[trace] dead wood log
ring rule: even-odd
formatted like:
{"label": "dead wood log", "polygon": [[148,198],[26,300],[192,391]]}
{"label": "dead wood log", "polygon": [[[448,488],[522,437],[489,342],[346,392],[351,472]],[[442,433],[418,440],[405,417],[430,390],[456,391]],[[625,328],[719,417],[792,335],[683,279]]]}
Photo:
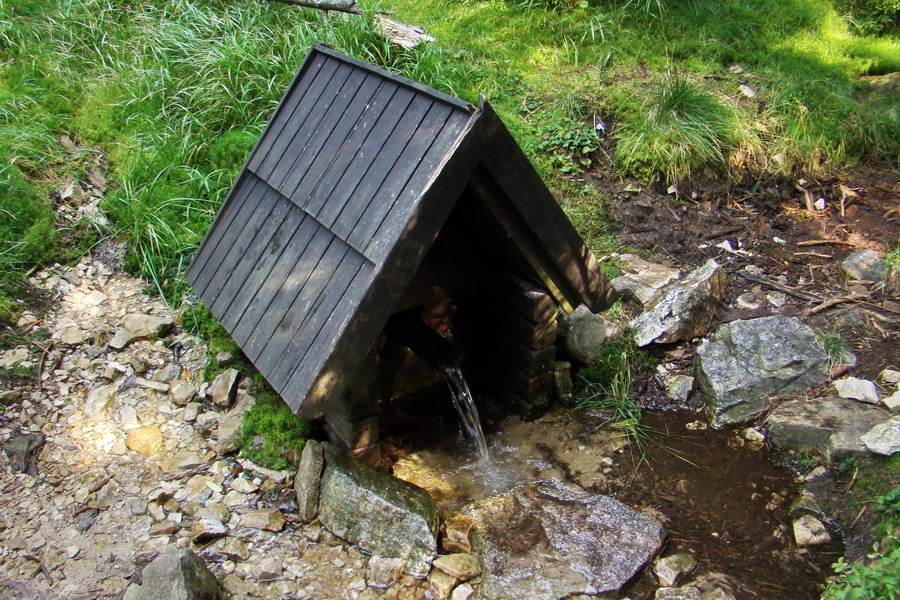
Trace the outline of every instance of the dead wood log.
{"label": "dead wood log", "polygon": [[362,14],[362,11],[354,0],[269,0],[288,4],[312,8],[327,11],[336,11],[354,14]]}
{"label": "dead wood log", "polygon": [[423,27],[412,25],[391,19],[382,15],[375,15],[374,19],[376,25],[383,35],[392,43],[404,49],[409,50],[425,42],[431,42],[436,41],[434,37],[427,33]]}

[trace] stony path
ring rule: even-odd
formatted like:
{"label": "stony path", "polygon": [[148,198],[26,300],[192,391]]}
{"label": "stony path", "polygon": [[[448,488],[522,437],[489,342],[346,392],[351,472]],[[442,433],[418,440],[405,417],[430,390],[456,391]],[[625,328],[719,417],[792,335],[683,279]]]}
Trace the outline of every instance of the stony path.
{"label": "stony path", "polygon": [[398,582],[378,571],[367,558],[314,523],[303,526],[293,514],[290,474],[264,471],[217,454],[218,422],[228,411],[206,400],[202,374],[207,352],[202,342],[184,333],[161,338],[134,339],[120,327],[126,314],[172,318],[165,304],[140,292],[147,283],[112,272],[103,262],[86,259],[72,269],[54,269],[35,274],[33,281],[58,299],[58,309],[41,320],[27,316],[19,323],[23,328],[44,327],[51,335],[45,350],[33,344],[0,354],[4,368],[30,365],[41,373],[39,387],[2,392],[5,408],[0,421],[0,446],[20,434],[41,432],[46,440],[35,462],[37,476],[13,472],[6,453],[0,453],[0,598],[82,600],[120,597],[131,581],[139,581],[141,568],[169,543],[195,550],[236,598],[359,599],[394,598],[409,600],[426,597],[423,584],[404,575]]}

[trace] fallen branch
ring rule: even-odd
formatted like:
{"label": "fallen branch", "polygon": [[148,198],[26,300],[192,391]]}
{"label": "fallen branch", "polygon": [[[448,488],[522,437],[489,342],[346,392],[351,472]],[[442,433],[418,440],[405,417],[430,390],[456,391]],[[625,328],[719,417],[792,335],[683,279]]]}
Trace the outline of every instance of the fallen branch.
{"label": "fallen branch", "polygon": [[824,301],[821,297],[805,292],[766,278],[755,276],[742,271],[737,274],[747,280],[765,285],[807,301]]}
{"label": "fallen branch", "polygon": [[336,11],[354,14],[362,14],[361,10],[353,0],[269,0],[288,4],[312,8],[327,11]]}
{"label": "fallen branch", "polygon": [[819,305],[813,308],[809,312],[809,314],[816,314],[834,306],[837,305],[848,302],[855,302],[861,299],[861,296],[853,295],[850,296],[833,298],[826,300]]}
{"label": "fallen branch", "polygon": [[810,240],[806,241],[802,241],[797,243],[797,247],[803,247],[819,245],[836,245],[851,246],[855,246],[856,244],[852,242],[837,240]]}

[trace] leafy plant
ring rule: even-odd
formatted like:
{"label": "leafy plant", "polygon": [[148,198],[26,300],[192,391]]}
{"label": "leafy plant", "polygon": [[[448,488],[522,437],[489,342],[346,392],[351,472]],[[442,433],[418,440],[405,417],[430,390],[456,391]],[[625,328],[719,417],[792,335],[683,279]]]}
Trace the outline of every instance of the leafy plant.
{"label": "leafy plant", "polygon": [[844,14],[846,19],[862,33],[881,34],[895,32],[900,26],[900,0],[838,0],[835,7]]}
{"label": "leafy plant", "polygon": [[286,455],[291,451],[299,452],[311,434],[311,426],[308,421],[298,416],[274,392],[264,392],[258,396],[255,404],[245,413],[240,440],[241,454],[260,466],[276,470],[285,469],[290,465]]}

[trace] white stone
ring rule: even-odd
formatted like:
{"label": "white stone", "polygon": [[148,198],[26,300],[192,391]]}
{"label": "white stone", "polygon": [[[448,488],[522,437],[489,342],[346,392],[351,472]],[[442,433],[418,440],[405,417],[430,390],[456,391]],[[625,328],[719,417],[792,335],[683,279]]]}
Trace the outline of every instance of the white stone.
{"label": "white stone", "polygon": [[882,403],[891,411],[897,411],[900,407],[900,390],[891,395],[882,399]]}
{"label": "white stone", "polygon": [[465,583],[456,587],[451,594],[450,600],[473,600],[475,597],[475,592],[472,586],[467,583]]}
{"label": "white stone", "polygon": [[872,381],[851,377],[834,381],[835,387],[840,397],[844,398],[853,399],[872,404],[879,404],[879,397],[875,385]]}
{"label": "white stone", "polygon": [[861,437],[861,440],[871,452],[882,455],[890,456],[900,451],[900,416],[896,416],[886,422],[875,426],[868,432]]}
{"label": "white stone", "polygon": [[823,544],[831,542],[831,537],[823,523],[811,515],[806,515],[793,522],[793,531],[796,543],[799,547]]}
{"label": "white stone", "polygon": [[882,371],[881,376],[882,380],[886,383],[896,384],[900,383],[900,371],[890,369],[886,369]]}

